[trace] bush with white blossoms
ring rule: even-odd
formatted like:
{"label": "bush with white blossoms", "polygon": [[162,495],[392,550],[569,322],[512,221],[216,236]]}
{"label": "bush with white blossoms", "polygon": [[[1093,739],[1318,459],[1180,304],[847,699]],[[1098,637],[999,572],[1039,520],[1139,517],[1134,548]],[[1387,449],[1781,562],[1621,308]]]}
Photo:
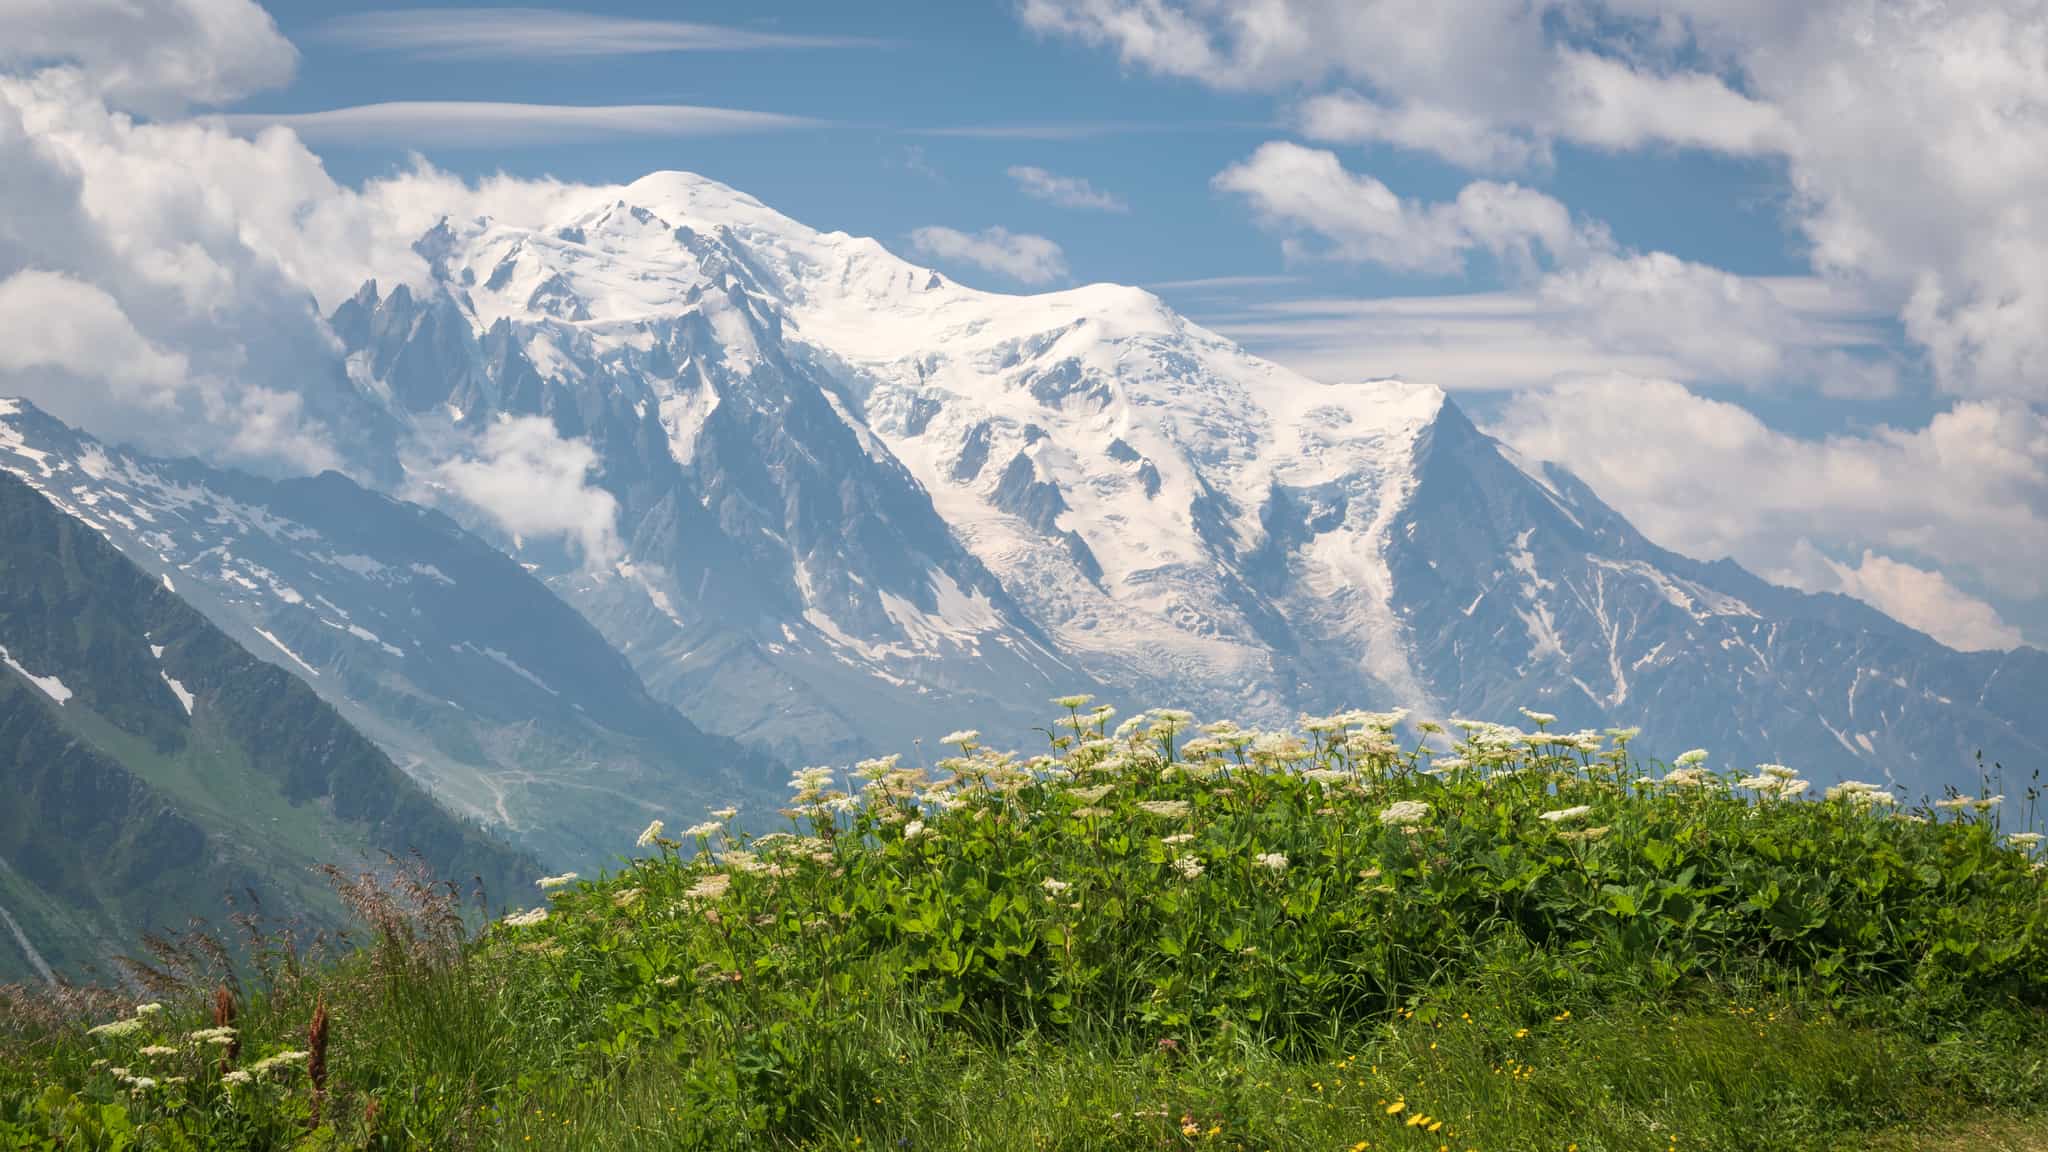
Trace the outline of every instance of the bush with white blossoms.
{"label": "bush with white blossoms", "polygon": [[[1943,900],[1922,864],[1969,844],[2014,898],[2015,919],[1983,927],[2011,947],[1940,962],[1986,980],[2026,971],[2048,997],[2048,967],[2024,969],[2048,939],[2028,839],[1987,835],[1984,800],[1961,800],[1925,824],[1888,819],[1889,791],[1849,780],[1814,802],[1794,768],[1769,763],[1746,775],[1713,771],[1703,748],[1684,753],[1660,776],[1643,772],[1629,749],[1635,730],[1548,732],[1556,717],[1525,709],[1537,732],[1461,717],[1449,749],[1399,737],[1402,713],[1345,712],[1304,718],[1296,731],[1262,730],[1156,709],[1122,719],[1078,695],[1055,701],[1067,713],[1044,753],[1027,756],[991,748],[971,729],[947,734],[948,755],[926,770],[887,756],[854,765],[855,793],[833,792],[838,769],[814,766],[793,774],[792,825],[760,836],[721,824],[724,851],[690,853],[668,840],[614,882],[635,895],[625,904],[583,886],[508,924],[547,933],[581,985],[643,987],[647,1013],[677,1012],[667,987],[751,988],[756,970],[822,975],[851,955],[887,955],[886,969],[952,1010],[1064,1022],[1081,1012],[1133,1015],[1153,1027],[1187,1028],[1228,1019],[1259,1032],[1387,1007],[1418,982],[1457,978],[1526,930],[1550,949],[1593,940],[1610,960],[1666,985],[1736,978],[1729,956],[1801,979],[1882,983],[1930,970],[1929,908]],[[630,923],[636,956],[669,956],[666,967],[589,973],[596,937]],[[1311,986],[1275,980],[1274,971],[1346,972]],[[1759,857],[1751,846],[1766,835],[1780,846]]]}

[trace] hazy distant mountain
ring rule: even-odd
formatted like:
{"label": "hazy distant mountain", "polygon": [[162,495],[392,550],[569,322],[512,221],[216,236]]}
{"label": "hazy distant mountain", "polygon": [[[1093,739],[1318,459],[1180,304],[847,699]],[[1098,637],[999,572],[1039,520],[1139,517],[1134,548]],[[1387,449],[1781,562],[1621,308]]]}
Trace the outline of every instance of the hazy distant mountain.
{"label": "hazy distant mountain", "polygon": [[649,695],[630,665],[592,626],[517,563],[438,513],[364,490],[337,473],[276,482],[186,461],[154,460],[100,444],[21,401],[0,402],[0,470],[12,470],[172,587],[258,655],[300,676],[453,809],[491,824],[558,867],[599,865],[622,849],[649,818],[694,819],[708,806],[780,792],[781,778],[764,757],[704,732]]}
{"label": "hazy distant mountain", "polygon": [[529,900],[535,863],[443,810],[372,744],[293,675],[257,659],[92,531],[10,474],[0,477],[0,795],[0,980],[107,967],[111,956],[136,953],[145,928],[182,930],[194,915],[224,927],[225,897],[257,894],[265,912],[338,922],[338,908],[314,864],[375,864],[416,853],[442,876],[482,879],[497,899]]}

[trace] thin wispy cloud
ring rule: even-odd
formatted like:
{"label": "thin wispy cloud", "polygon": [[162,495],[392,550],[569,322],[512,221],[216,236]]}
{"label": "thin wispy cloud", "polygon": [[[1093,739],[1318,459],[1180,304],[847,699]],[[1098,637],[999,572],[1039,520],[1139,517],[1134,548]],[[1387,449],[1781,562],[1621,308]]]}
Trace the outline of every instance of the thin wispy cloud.
{"label": "thin wispy cloud", "polygon": [[1299,275],[1279,274],[1262,275],[1230,275],[1150,282],[1144,286],[1152,290],[1175,290],[1208,292],[1279,286],[1300,283],[1305,278]]}
{"label": "thin wispy cloud", "polygon": [[1085,178],[1061,176],[1036,166],[1011,166],[1006,172],[1026,196],[1062,207],[1119,213],[1129,212],[1129,205],[1117,196],[1096,188]]}
{"label": "thin wispy cloud", "polygon": [[781,131],[814,126],[822,121],[767,112],[693,105],[612,105],[594,106],[465,101],[405,101],[373,104],[302,113],[240,113],[218,118],[234,131],[253,131],[274,125],[287,126],[309,141],[349,144],[395,144],[455,148],[544,143],[595,136],[673,138]]}
{"label": "thin wispy cloud", "polygon": [[1268,121],[1055,121],[975,124],[905,129],[911,135],[952,138],[1059,141],[1088,139],[1121,135],[1193,132],[1234,129],[1268,130],[1280,127]]}
{"label": "thin wispy cloud", "polygon": [[424,8],[340,15],[321,24],[314,35],[321,40],[371,51],[392,52],[423,59],[531,59],[638,55],[693,52],[723,52],[880,46],[885,42],[868,38],[786,33],[687,21],[620,17],[542,8]]}

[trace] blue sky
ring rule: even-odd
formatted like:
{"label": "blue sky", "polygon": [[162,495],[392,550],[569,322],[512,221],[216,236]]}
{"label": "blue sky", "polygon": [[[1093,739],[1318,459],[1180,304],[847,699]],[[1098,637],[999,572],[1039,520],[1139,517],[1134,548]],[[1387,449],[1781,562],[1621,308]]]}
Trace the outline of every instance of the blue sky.
{"label": "blue sky", "polygon": [[[875,236],[903,248],[915,229],[936,225],[972,232],[995,226],[1057,242],[1069,273],[1039,286],[942,258],[933,260],[969,282],[1006,290],[1102,280],[1149,285],[1190,316],[1236,332],[1254,349],[1288,360],[1291,342],[1244,321],[1244,307],[1289,298],[1417,296],[1498,289],[1503,277],[1478,262],[1456,274],[1401,272],[1367,264],[1292,260],[1236,199],[1211,187],[1212,177],[1288,131],[1287,106],[1299,91],[1218,91],[1190,79],[1152,75],[1100,50],[1026,27],[1009,4],[591,3],[574,11],[588,17],[685,22],[805,41],[797,46],[552,55],[437,43],[406,46],[405,4],[358,4],[339,17],[332,4],[274,0],[267,7],[302,55],[293,84],[238,104],[237,112],[306,113],[387,101],[482,101],[582,105],[690,104],[771,113],[809,121],[774,131],[666,138],[631,135],[453,140],[427,127],[340,134],[306,133],[338,179],[352,183],[401,169],[415,150],[443,169],[475,177],[498,172],[598,183],[625,182],[656,168],[686,168],[727,182],[814,226]],[[1809,271],[1801,240],[1785,217],[1790,191],[1783,162],[1667,147],[1617,153],[1562,144],[1551,167],[1516,176],[1606,226],[1624,248],[1664,252],[1746,276],[1797,276]],[[1940,406],[1892,323],[1879,324],[1910,386],[1854,403],[1732,393],[1701,377],[1702,392],[1740,398],[1777,427],[1808,436],[1885,422],[1924,422]],[[1423,152],[1371,144],[1344,150],[1347,166],[1371,173],[1405,198],[1453,197],[1469,176]],[[1083,181],[1128,210],[1076,210],[1027,195],[1009,171],[1022,165]],[[1417,374],[1420,366],[1362,348],[1345,365],[1358,374]],[[520,23],[497,4],[438,6],[480,26]],[[1477,392],[1465,402],[1485,413],[1501,394]]]}
{"label": "blue sky", "polygon": [[[1857,596],[1963,647],[2048,641],[2048,219],[2048,74],[2048,13],[2029,0],[1933,5],[1887,0],[1005,0],[864,5],[776,0],[663,3],[586,0],[574,9],[271,0],[75,0],[0,47],[0,105],[21,104],[25,124],[94,122],[107,150],[71,161],[119,186],[149,168],[127,153],[151,141],[101,120],[128,109],[173,135],[182,123],[249,137],[275,123],[298,135],[184,176],[272,230],[259,263],[287,252],[287,279],[351,256],[301,224],[372,186],[402,187],[420,155],[441,172],[615,184],[663,168],[690,169],[738,187],[811,226],[869,235],[981,288],[1035,292],[1101,279],[1149,286],[1187,315],[1320,380],[1396,374],[1440,384],[1524,455],[1564,460],[1657,541],[1703,558],[1730,555],[1774,580]],[[155,227],[164,252],[182,252],[172,210],[150,207],[112,249]],[[85,84],[29,79],[51,63],[77,65]]]}

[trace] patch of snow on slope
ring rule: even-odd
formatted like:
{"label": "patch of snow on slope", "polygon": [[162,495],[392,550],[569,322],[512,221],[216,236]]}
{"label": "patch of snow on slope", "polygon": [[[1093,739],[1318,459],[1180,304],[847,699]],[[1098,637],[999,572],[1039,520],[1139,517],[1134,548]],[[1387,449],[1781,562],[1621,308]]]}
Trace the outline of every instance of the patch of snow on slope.
{"label": "patch of snow on slope", "polygon": [[64,705],[74,694],[56,675],[40,676],[30,672],[11,655],[6,647],[0,645],[0,661],[26,679],[59,705]]}
{"label": "patch of snow on slope", "polygon": [[375,633],[354,623],[349,623],[345,629],[351,636],[369,643],[377,645],[390,655],[403,658],[405,654],[402,650],[384,641]]}
{"label": "patch of snow on slope", "polygon": [[269,631],[259,627],[253,630],[283,653],[301,668],[311,675],[317,677],[320,673],[300,657]]}
{"label": "patch of snow on slope", "polygon": [[194,713],[195,697],[184,687],[180,681],[172,677],[166,672],[160,670],[160,674],[165,682],[184,709],[188,716]]}
{"label": "patch of snow on slope", "polygon": [[550,686],[538,676],[524,667],[503,651],[490,647],[478,648],[475,644],[466,644],[466,646],[506,668],[512,672],[552,695],[559,695],[559,692]]}

